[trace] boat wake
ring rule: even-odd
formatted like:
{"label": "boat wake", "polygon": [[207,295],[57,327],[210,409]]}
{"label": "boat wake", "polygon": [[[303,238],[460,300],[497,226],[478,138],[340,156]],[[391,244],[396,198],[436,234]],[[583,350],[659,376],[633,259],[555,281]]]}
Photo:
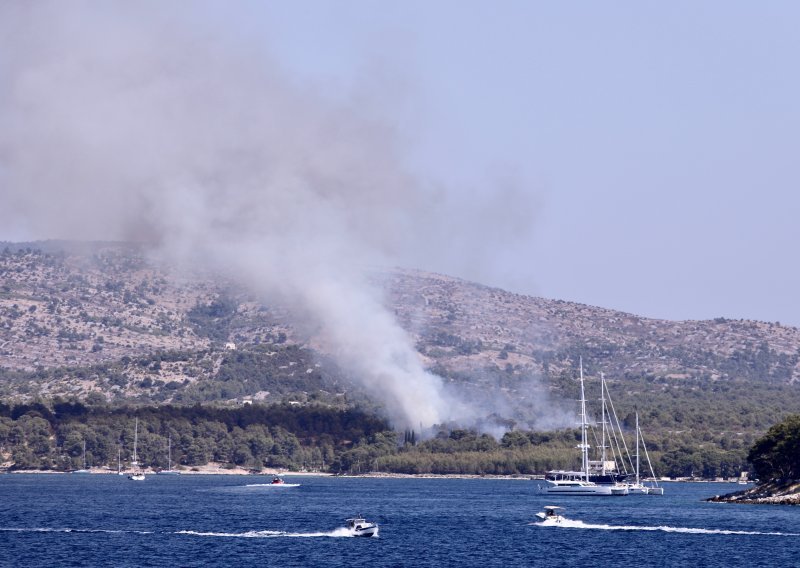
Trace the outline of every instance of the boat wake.
{"label": "boat wake", "polygon": [[[354,530],[342,527],[332,531],[324,532],[310,532],[304,533],[268,530],[258,531],[248,531],[236,533],[183,530],[158,534],[174,534],[204,537],[251,538],[312,538],[331,537],[336,538],[356,536]],[[35,527],[31,528],[23,528],[11,527],[9,528],[0,528],[0,532],[13,533],[73,533],[77,534],[84,533],[127,534],[152,535],[157,533],[153,531],[124,530],[92,529],[60,528]]]}
{"label": "boat wake", "polygon": [[260,484],[246,484],[245,487],[256,487],[261,488],[265,487],[274,488],[284,488],[299,487],[301,484],[285,483],[278,484],[270,483],[262,483]]}
{"label": "boat wake", "polygon": [[143,534],[141,535],[156,534],[152,531],[122,530],[98,529],[87,529],[36,527],[32,528],[0,527],[0,532],[28,533],[28,532],[51,533],[95,533],[118,534]]}
{"label": "boat wake", "polygon": [[179,531],[174,534],[179,534],[203,537],[247,538],[312,538],[329,537],[338,538],[355,537],[354,531],[344,528],[339,528],[333,531],[325,532],[293,533],[295,532],[263,530],[265,531],[249,531],[238,533],[212,532],[203,532],[187,530],[183,531]]}
{"label": "boat wake", "polygon": [[753,535],[799,537],[800,533],[768,532],[719,529],[692,528],[688,527],[654,526],[619,525],[597,524],[591,524],[578,520],[566,520],[557,524],[538,522],[530,523],[531,525],[551,527],[581,529],[623,531],[657,531],[674,533],[697,534],[738,535]]}

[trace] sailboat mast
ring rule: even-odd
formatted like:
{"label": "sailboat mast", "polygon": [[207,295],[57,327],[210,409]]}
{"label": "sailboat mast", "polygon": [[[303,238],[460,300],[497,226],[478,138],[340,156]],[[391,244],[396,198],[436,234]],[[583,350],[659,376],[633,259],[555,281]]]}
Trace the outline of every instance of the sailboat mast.
{"label": "sailboat mast", "polygon": [[133,456],[133,460],[132,465],[138,465],[137,449],[138,435],[138,416],[135,420],[135,432],[134,439]]}
{"label": "sailboat mast", "polygon": [[587,437],[587,429],[586,406],[582,361],[582,357],[580,360],[580,376],[581,398],[581,439],[582,461],[582,470],[586,481],[589,482],[588,450]]}
{"label": "sailboat mast", "polygon": [[601,467],[602,475],[606,475],[606,462],[607,458],[606,451],[606,415],[605,384],[604,375],[601,371],[600,375],[601,379],[601,422],[602,426],[601,447]]}
{"label": "sailboat mast", "polygon": [[640,462],[639,447],[640,431],[639,427],[638,410],[635,415],[636,417],[636,481],[637,487],[640,483]]}

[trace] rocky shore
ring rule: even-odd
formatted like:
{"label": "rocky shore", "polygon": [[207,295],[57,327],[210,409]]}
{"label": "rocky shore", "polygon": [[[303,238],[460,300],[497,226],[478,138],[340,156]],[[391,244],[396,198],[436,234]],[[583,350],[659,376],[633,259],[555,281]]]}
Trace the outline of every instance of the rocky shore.
{"label": "rocky shore", "polygon": [[718,495],[706,500],[713,502],[718,502],[752,504],[771,504],[800,505],[800,481],[796,480],[790,481],[772,481],[749,488],[745,490],[723,495]]}

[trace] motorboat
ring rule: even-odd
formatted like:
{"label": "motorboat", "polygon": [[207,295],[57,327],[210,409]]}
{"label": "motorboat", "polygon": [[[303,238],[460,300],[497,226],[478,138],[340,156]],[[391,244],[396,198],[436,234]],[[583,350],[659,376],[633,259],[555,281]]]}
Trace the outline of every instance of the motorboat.
{"label": "motorboat", "polygon": [[135,472],[128,475],[128,479],[130,480],[139,481],[144,481],[146,478],[144,473],[139,472]]}
{"label": "motorboat", "polygon": [[283,488],[289,488],[298,487],[301,485],[298,483],[288,483],[284,481],[280,476],[274,475],[270,483],[265,483],[247,484],[246,487],[260,487]]}
{"label": "motorboat", "polygon": [[363,517],[357,516],[352,518],[346,519],[346,528],[353,532],[354,536],[365,537],[369,537],[378,536],[378,532],[379,528],[377,524],[366,521]]}
{"label": "motorboat", "polygon": [[542,520],[542,525],[557,525],[566,520],[560,513],[564,508],[557,506],[545,506],[543,512],[536,513],[537,517]]}

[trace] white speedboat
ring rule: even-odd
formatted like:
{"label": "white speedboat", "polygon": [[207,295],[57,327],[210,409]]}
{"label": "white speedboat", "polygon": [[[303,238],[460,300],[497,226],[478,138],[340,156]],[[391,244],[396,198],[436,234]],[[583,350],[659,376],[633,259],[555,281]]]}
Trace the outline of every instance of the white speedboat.
{"label": "white speedboat", "polygon": [[377,524],[369,522],[359,516],[352,518],[346,519],[346,528],[353,532],[354,536],[369,537],[378,536],[378,532],[379,528]]}
{"label": "white speedboat", "polygon": [[554,506],[545,506],[543,512],[536,513],[536,516],[542,520],[542,525],[557,525],[566,520],[560,513],[563,509],[562,507]]}

